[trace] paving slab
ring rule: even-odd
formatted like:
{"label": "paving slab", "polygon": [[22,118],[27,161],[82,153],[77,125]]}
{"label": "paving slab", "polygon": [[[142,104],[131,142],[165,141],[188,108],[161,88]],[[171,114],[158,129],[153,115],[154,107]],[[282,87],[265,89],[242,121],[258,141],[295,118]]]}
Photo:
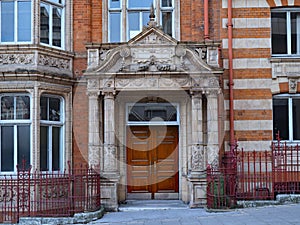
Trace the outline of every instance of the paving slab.
{"label": "paving slab", "polygon": [[300,204],[278,205],[268,206],[253,208],[245,208],[232,210],[225,212],[209,212],[203,208],[191,209],[185,204],[179,201],[171,204],[167,204],[167,202],[149,202],[134,202],[128,203],[122,206],[123,207],[121,212],[113,212],[107,213],[100,219],[89,223],[89,225],[272,225],[300,225]]}

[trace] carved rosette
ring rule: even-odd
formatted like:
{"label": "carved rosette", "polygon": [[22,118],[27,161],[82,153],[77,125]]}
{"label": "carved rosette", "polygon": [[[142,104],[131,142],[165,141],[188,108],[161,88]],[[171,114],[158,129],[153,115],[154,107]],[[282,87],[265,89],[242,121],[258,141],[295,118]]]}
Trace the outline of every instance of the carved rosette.
{"label": "carved rosette", "polygon": [[193,145],[192,148],[192,170],[195,171],[201,171],[205,170],[206,165],[205,160],[206,162],[205,155],[205,150],[203,146],[201,145]]}
{"label": "carved rosette", "polygon": [[117,161],[116,157],[116,153],[117,151],[116,146],[112,145],[104,145],[104,170],[107,171],[116,171],[117,167],[116,166],[116,161]]}
{"label": "carved rosette", "polygon": [[98,90],[99,88],[99,80],[97,79],[89,79],[87,84],[88,90],[93,90],[94,89]]}

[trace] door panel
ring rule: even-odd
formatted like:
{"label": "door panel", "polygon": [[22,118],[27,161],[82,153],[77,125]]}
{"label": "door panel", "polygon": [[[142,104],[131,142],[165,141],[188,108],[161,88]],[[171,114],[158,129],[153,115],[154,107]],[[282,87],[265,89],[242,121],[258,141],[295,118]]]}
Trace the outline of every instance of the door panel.
{"label": "door panel", "polygon": [[128,130],[127,135],[131,136],[127,140],[127,162],[128,166],[127,170],[128,176],[130,173],[130,179],[128,179],[128,192],[132,193],[139,192],[137,193],[143,192],[148,193],[146,192],[151,192],[149,185],[151,172],[149,168],[150,158],[150,153],[147,149],[152,148],[150,147],[149,136],[150,136],[149,129],[142,129],[142,127],[135,127],[135,129]]}
{"label": "door panel", "polygon": [[[178,130],[177,126],[170,126],[166,127],[158,126],[152,126],[149,130],[149,127],[135,126],[130,126],[127,131],[127,162],[128,166],[127,171],[127,190],[128,194],[137,193],[151,193],[151,198],[155,198],[155,194],[162,193],[178,193],[178,150],[177,146],[178,142]],[[168,198],[168,195],[160,195],[160,198]],[[171,195],[175,197],[179,195]]]}

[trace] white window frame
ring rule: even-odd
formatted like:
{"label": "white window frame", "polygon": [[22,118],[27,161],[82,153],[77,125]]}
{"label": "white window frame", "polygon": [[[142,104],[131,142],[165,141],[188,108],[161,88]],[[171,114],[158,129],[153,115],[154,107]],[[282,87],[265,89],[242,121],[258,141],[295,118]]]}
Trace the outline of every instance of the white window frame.
{"label": "white window frame", "polygon": [[[105,16],[106,20],[104,18],[104,31],[106,30],[107,35],[106,40],[111,43],[110,38],[110,13],[113,12],[119,12],[120,14],[120,22],[121,26],[120,35],[121,37],[120,42],[124,42],[129,40],[128,19],[128,12],[132,11],[132,12],[136,11],[134,12],[150,11],[150,5],[149,8],[139,8],[129,9],[128,6],[128,1],[126,0],[120,0],[120,8],[110,8],[110,0],[106,0],[104,6],[107,10],[108,11],[104,11]],[[178,5],[179,5],[178,1],[174,0],[172,0],[172,7],[162,7],[162,3],[161,0],[153,0],[153,4],[155,12],[156,20],[159,24],[161,24],[162,18],[162,12],[165,11],[167,12],[170,11],[172,12],[172,37],[179,39],[179,32],[175,30],[175,23],[178,24],[179,22],[179,17],[177,22],[176,20],[175,22],[175,18],[180,16],[176,16],[180,10]],[[143,27],[142,22],[142,16],[140,16],[140,31],[141,33]],[[125,22],[122,21],[127,21]],[[179,30],[179,25],[178,28]],[[105,42],[105,37],[104,40]]]}
{"label": "white window frame", "polygon": [[[43,172],[52,172],[53,159],[52,158],[52,131],[53,127],[59,127],[60,129],[60,139],[59,143],[60,145],[59,154],[60,152],[59,160],[59,164],[60,166],[59,171],[63,171],[64,170],[65,146],[64,142],[65,138],[65,103],[64,98],[58,95],[42,94],[41,97],[51,98],[55,98],[60,100],[60,121],[56,121],[44,120],[40,119],[40,127],[47,127],[48,131],[48,144],[47,148],[48,160],[48,170],[43,170]],[[41,169],[41,164],[40,167]]]}
{"label": "white window frame", "polygon": [[[11,0],[6,2],[14,2],[14,41],[10,42],[2,42],[2,38],[1,31],[2,30],[1,23],[0,24],[0,43],[3,44],[17,44],[15,43],[29,44],[33,42],[33,1],[29,1],[31,2],[31,32],[30,41],[18,41],[18,2],[27,1],[29,0]],[[0,22],[1,21],[2,21],[1,5],[2,5],[0,1]],[[5,1],[6,0],[1,0],[1,1]]]}
{"label": "white window frame", "polygon": [[[27,163],[31,166],[32,158],[32,108],[32,98],[30,94],[24,93],[2,93],[4,94],[0,94],[0,99],[4,96],[10,96],[14,97],[21,96],[28,96],[30,100],[30,114],[29,119],[13,119],[1,120],[1,109],[2,107],[0,105],[0,128],[4,125],[8,126],[13,126],[14,132],[14,158],[14,162],[13,171],[1,171],[1,166],[0,169],[0,174],[2,175],[9,174],[13,174],[17,172],[18,158],[18,144],[17,146],[18,134],[17,129],[19,125],[29,125],[30,127],[30,139],[29,141],[30,145],[29,154],[30,162]],[[16,111],[16,104],[14,104],[14,112]],[[1,128],[0,130],[0,138],[1,136]],[[1,161],[1,153],[0,155],[0,163]],[[0,152],[1,150],[1,144],[0,146]],[[14,114],[16,117],[15,112]]]}
{"label": "white window frame", "polygon": [[298,24],[297,29],[297,52],[296,54],[292,54],[292,38],[291,19],[291,13],[295,12],[299,12],[300,14],[300,8],[279,8],[277,9],[273,9],[272,12],[279,12],[286,13],[286,20],[287,38],[287,54],[272,54],[273,57],[300,57],[300,15],[297,19],[298,22],[296,23]]}
{"label": "white window frame", "polygon": [[[40,44],[42,45],[49,46],[53,48],[62,49],[64,50],[65,48],[65,25],[66,21],[65,14],[66,10],[65,1],[63,0],[61,4],[54,2],[56,1],[46,0],[42,0],[41,2],[40,0],[39,10],[41,10],[41,5],[44,4],[49,6],[49,44],[41,42],[40,40]],[[53,7],[56,7],[61,9],[62,10],[61,21],[61,47],[57,46],[54,46],[52,42],[53,36],[53,15],[52,10],[53,12]],[[39,27],[39,32],[41,32],[41,27]]]}
{"label": "white window frame", "polygon": [[293,112],[292,103],[293,99],[300,99],[300,94],[281,94],[273,96],[273,99],[287,99],[288,101],[288,132],[289,136],[288,140],[281,140],[283,141],[296,142],[300,142],[300,140],[294,140],[293,138],[294,134],[293,127]]}

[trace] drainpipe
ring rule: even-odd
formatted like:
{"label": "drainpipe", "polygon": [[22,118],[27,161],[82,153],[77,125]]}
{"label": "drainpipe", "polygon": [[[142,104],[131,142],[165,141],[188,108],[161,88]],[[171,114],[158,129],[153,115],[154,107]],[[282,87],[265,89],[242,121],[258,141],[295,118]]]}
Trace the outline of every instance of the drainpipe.
{"label": "drainpipe", "polygon": [[209,39],[209,12],[208,1],[210,0],[204,0],[204,39],[207,40]]}
{"label": "drainpipe", "polygon": [[233,87],[234,84],[233,79],[233,54],[232,39],[232,35],[233,31],[232,30],[233,26],[232,21],[232,0],[228,0],[228,21],[227,25],[228,29],[228,56],[229,76],[229,107],[230,113],[229,111],[230,121],[230,151],[232,154],[235,148],[234,126],[234,116]]}

